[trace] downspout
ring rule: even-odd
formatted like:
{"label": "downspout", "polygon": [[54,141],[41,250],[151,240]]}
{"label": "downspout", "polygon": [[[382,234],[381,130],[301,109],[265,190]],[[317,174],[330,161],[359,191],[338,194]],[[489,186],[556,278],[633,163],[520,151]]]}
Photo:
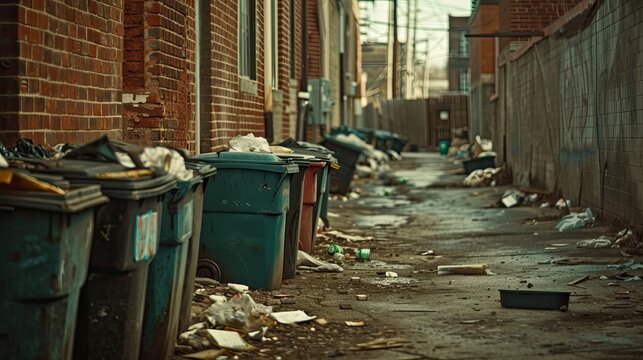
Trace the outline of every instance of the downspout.
{"label": "downspout", "polygon": [[[308,11],[306,2],[302,2],[301,31],[302,50],[301,54],[300,93],[308,93],[308,82],[307,84],[308,69],[307,65],[308,61],[307,36],[308,33],[307,28],[307,15]],[[302,108],[303,101],[298,95],[298,105],[297,109],[298,113],[297,117],[298,121],[297,126],[297,140],[306,141],[306,132],[307,110]]]}
{"label": "downspout", "polygon": [[347,121],[346,116],[348,111],[347,106],[348,108],[347,99],[345,85],[346,76],[345,51],[345,41],[346,35],[345,24],[346,20],[345,9],[345,5],[344,0],[337,0],[338,5],[339,9],[340,27],[340,40],[339,38],[340,48],[339,60],[340,66],[340,98],[342,103],[340,109],[340,117],[342,125],[346,125]]}
{"label": "downspout", "polygon": [[272,63],[273,57],[272,50],[272,1],[278,1],[276,0],[264,0],[264,24],[263,28],[264,32],[264,98],[265,100],[264,115],[265,139],[270,143],[274,140],[273,117],[272,78]]}
{"label": "downspout", "polygon": [[201,153],[201,77],[201,54],[202,50],[201,43],[201,8],[202,0],[195,0],[195,79],[195,107],[193,121],[194,121],[195,143],[195,154],[198,155]]}

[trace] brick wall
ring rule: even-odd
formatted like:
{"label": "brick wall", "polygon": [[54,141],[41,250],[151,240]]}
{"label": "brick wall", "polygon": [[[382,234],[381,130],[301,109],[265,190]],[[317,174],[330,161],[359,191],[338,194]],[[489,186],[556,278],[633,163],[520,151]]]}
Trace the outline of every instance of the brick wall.
{"label": "brick wall", "polygon": [[306,0],[307,12],[306,34],[307,38],[307,54],[305,54],[307,63],[308,78],[319,78],[321,75],[321,39],[319,21],[319,15],[318,11],[317,0]]}
{"label": "brick wall", "polygon": [[[470,50],[469,63],[471,84],[470,95],[470,120],[469,124],[470,132],[473,136],[478,135],[487,138],[491,136],[491,125],[495,118],[495,103],[490,100],[495,91],[495,83],[496,61],[495,47],[496,39],[492,38],[469,38],[470,44]],[[472,15],[469,26],[469,33],[476,34],[493,33],[499,31],[499,17],[497,4],[481,3]]]}
{"label": "brick wall", "polygon": [[[290,36],[291,30],[290,13],[291,1],[278,1],[278,17],[277,15],[278,24],[278,89],[281,94],[281,101],[279,105],[279,109],[274,108],[274,114],[275,126],[274,135],[275,141],[281,140],[289,136],[290,120],[288,114],[291,98],[290,100],[289,82],[291,71],[290,46]],[[273,105],[277,106],[277,102]]]}
{"label": "brick wall", "polygon": [[123,26],[123,6],[121,0],[107,2],[90,0],[73,4],[68,1],[46,0],[7,0],[0,4],[1,57],[0,78],[0,140],[12,145],[18,137],[32,138],[35,142],[48,145],[64,142],[78,143],[88,141],[104,133],[116,138],[121,136],[121,70]]}
{"label": "brick wall", "polygon": [[[632,0],[605,0],[601,1],[583,1],[575,10],[580,14],[561,26],[546,29],[548,33],[556,34],[533,45],[518,58],[508,63],[502,73],[500,105],[499,117],[494,141],[497,151],[504,152],[517,185],[539,187],[561,194],[576,204],[591,206],[598,214],[606,217],[623,219],[633,224],[643,224],[643,121],[640,115],[643,108],[643,44],[640,40],[643,32],[643,2]],[[501,142],[506,136],[506,152]]]}
{"label": "brick wall", "polygon": [[[499,0],[500,32],[528,32],[541,30],[556,20],[572,8],[582,0]],[[503,48],[510,43],[514,41],[522,41],[527,40],[524,38],[500,38],[500,48]]]}
{"label": "brick wall", "polygon": [[194,62],[195,46],[194,1],[162,0],[153,1],[133,0],[125,0],[125,35],[123,69],[123,96],[124,139],[136,143],[162,145],[194,149],[194,130],[193,126],[194,108]]}
{"label": "brick wall", "polygon": [[329,73],[331,89],[331,96],[333,103],[329,117],[329,126],[340,126],[340,107],[342,106],[341,95],[341,80],[344,75],[341,71],[340,62],[340,38],[339,7],[337,1],[330,1],[329,22],[330,26],[329,37]]}
{"label": "brick wall", "polygon": [[221,145],[226,145],[230,137],[251,132],[258,136],[264,136],[264,82],[263,1],[256,1],[257,24],[256,29],[256,61],[257,79],[248,81],[256,86],[256,93],[241,90],[238,63],[238,2],[230,0],[216,0],[204,5],[202,47],[203,56],[201,60],[203,73],[201,87],[201,152],[208,152]]}

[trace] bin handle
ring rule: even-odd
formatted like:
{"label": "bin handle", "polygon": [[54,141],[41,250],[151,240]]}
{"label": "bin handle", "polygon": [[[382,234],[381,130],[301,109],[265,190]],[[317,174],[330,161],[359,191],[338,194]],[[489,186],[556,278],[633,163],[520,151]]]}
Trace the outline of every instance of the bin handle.
{"label": "bin handle", "polygon": [[288,174],[285,172],[281,174],[281,177],[277,185],[276,190],[273,195],[273,199],[272,200],[274,201],[278,192],[277,189],[279,189],[283,183],[285,179]]}

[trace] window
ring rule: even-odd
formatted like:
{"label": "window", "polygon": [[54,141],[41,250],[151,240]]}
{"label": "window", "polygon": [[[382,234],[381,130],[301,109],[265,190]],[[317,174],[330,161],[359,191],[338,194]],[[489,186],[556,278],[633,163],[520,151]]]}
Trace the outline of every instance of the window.
{"label": "window", "polygon": [[469,55],[469,45],[468,38],[464,35],[466,35],[466,32],[462,31],[460,37],[460,44],[459,42],[460,48],[460,57],[468,57]]}
{"label": "window", "polygon": [[278,80],[279,76],[278,71],[278,22],[277,18],[278,14],[278,0],[272,0],[271,3],[271,45],[272,59],[271,63],[272,81],[272,88],[278,88]]}
{"label": "window", "polygon": [[460,80],[460,91],[468,91],[469,89],[469,77],[468,68],[467,71],[463,72],[460,72],[459,76]]}
{"label": "window", "polygon": [[239,0],[239,74],[254,80],[256,80],[256,9],[255,0]]}

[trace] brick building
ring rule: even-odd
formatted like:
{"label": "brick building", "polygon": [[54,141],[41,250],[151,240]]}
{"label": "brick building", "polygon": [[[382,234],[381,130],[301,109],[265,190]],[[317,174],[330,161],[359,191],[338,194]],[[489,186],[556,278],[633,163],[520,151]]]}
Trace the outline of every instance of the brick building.
{"label": "brick building", "polygon": [[[339,50],[322,52],[320,33],[329,36],[329,31],[320,32],[318,8],[329,7],[329,1],[227,0],[124,0],[72,2],[59,0],[8,0],[0,4],[1,53],[0,140],[12,145],[18,137],[30,137],[37,143],[52,145],[62,142],[79,143],[88,141],[105,133],[111,137],[137,143],[166,145],[206,152],[225,144],[230,137],[249,132],[277,140],[295,135],[298,108],[297,93],[307,89],[307,79],[322,69],[323,57],[339,59]],[[333,2],[334,9],[354,9],[353,1]],[[340,83],[340,69],[325,67]],[[335,89],[333,94],[338,111],[342,92]],[[351,82],[359,78],[359,72],[350,70]],[[338,15],[334,13],[333,28],[340,28]],[[329,30],[331,22],[328,18],[324,29]],[[339,45],[339,38],[331,40]]]}
{"label": "brick building", "polygon": [[[480,135],[485,138],[491,137],[490,124],[494,122],[496,99],[496,62],[498,38],[490,37],[470,37],[469,42],[470,100],[470,134],[475,135]],[[499,23],[498,0],[479,0],[473,3],[471,16],[469,22],[469,34],[493,34],[499,32]]]}
{"label": "brick building", "polygon": [[449,16],[448,61],[447,65],[448,77],[448,91],[456,91],[465,92],[469,90],[469,72],[468,74],[469,65],[468,61],[469,55],[469,41],[465,36],[468,32],[468,27],[469,17],[459,17]]}

